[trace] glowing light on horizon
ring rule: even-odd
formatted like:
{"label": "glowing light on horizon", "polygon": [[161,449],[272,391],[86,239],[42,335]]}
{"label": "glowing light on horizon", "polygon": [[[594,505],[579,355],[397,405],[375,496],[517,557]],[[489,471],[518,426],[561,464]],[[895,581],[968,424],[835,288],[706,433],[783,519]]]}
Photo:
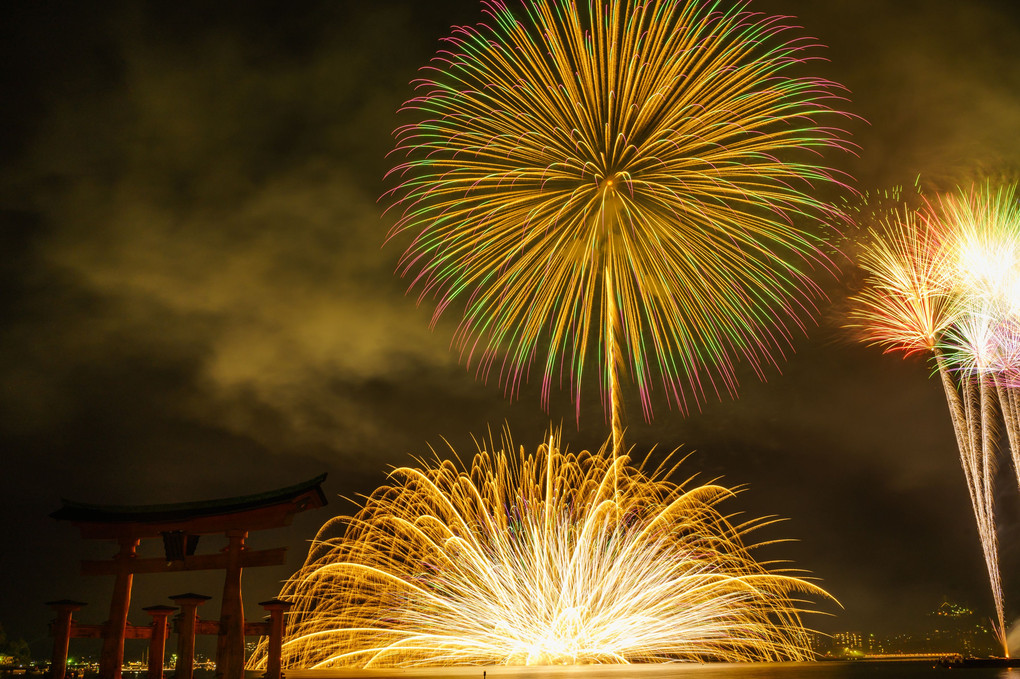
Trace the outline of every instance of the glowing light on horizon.
{"label": "glowing light on horizon", "polygon": [[516,452],[508,433],[500,444],[490,443],[464,469],[449,461],[392,471],[389,483],[373,493],[354,516],[334,518],[319,531],[303,568],[287,582],[280,595],[294,603],[283,648],[284,668],[399,668],[442,665],[571,664],[722,660],[802,660],[812,657],[801,616],[807,605],[802,595],[829,596],[799,573],[753,559],[748,536],[771,520],[733,522],[717,506],[735,493],[719,485],[676,485],[667,479],[672,469],[662,466],[651,472],[631,466],[625,455],[613,461],[604,448],[594,454],[561,452],[555,437],[532,453]]}
{"label": "glowing light on horizon", "polygon": [[834,267],[825,254],[828,225],[845,219],[822,195],[843,188],[838,173],[822,164],[821,153],[850,146],[837,125],[845,90],[834,82],[802,75],[802,66],[816,59],[814,40],[797,35],[787,18],[749,12],[745,1],[723,10],[717,2],[670,0],[577,3],[564,0],[533,0],[512,11],[504,1],[483,2],[489,23],[457,28],[416,84],[420,94],[404,106],[417,120],[398,129],[395,153],[405,159],[391,171],[400,183],[391,193],[398,219],[390,237],[411,237],[399,267],[420,299],[435,298],[434,322],[444,313],[463,313],[453,343],[480,376],[495,375],[514,394],[537,361],[543,379],[542,398],[546,406],[554,383],[568,382],[579,412],[582,382],[596,359],[604,398],[615,399],[617,362],[637,387],[646,419],[652,417],[652,391],[682,412],[699,407],[704,395],[736,394],[735,362],[747,362],[760,377],[785,354],[824,294],[811,276]]}

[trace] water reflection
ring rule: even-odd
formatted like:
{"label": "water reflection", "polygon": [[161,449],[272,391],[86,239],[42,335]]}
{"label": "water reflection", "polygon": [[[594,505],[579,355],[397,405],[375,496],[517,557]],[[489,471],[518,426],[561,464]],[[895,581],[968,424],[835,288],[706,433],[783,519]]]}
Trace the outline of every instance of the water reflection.
{"label": "water reflection", "polygon": [[871,661],[795,663],[691,664],[659,665],[546,667],[487,667],[362,671],[286,671],[286,679],[425,679],[484,679],[500,679],[605,679],[772,679],[947,679],[962,674],[962,679],[1020,679],[1020,669],[972,668],[961,670],[949,670],[935,667],[932,661]]}

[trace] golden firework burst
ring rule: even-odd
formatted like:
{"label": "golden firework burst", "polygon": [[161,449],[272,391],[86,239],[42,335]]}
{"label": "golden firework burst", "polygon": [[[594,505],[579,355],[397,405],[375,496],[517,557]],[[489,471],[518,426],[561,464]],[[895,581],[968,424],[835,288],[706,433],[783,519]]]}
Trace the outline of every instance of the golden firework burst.
{"label": "golden firework burst", "polygon": [[285,586],[281,596],[295,602],[283,651],[285,667],[320,668],[511,664],[571,664],[725,660],[799,660],[811,657],[801,617],[806,605],[798,594],[828,596],[817,586],[794,572],[754,560],[746,536],[770,520],[755,520],[734,524],[717,506],[735,492],[718,485],[674,484],[667,479],[673,469],[662,465],[650,472],[605,452],[561,452],[555,436],[531,454],[515,448],[507,433],[499,446],[485,444],[467,467],[447,461],[392,471],[389,483],[374,491],[356,514],[327,522],[314,541],[304,566]]}

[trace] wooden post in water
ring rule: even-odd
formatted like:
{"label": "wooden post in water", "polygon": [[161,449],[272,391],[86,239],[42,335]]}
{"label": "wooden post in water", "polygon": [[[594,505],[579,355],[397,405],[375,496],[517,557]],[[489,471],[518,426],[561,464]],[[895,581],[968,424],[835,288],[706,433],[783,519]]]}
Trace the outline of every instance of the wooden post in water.
{"label": "wooden post in water", "polygon": [[281,679],[282,666],[281,662],[282,654],[282,641],[285,634],[285,613],[292,607],[293,603],[277,599],[273,599],[268,601],[262,602],[259,605],[270,612],[270,628],[267,653],[266,671],[262,679]]}
{"label": "wooden post in water", "polygon": [[153,618],[150,640],[148,668],[148,679],[163,679],[163,669],[165,657],[166,640],[168,635],[168,616],[177,609],[169,606],[158,605],[144,608],[142,609]]}
{"label": "wooden post in water", "polygon": [[177,632],[178,636],[177,651],[177,658],[175,668],[175,679],[193,679],[194,667],[195,632],[198,606],[208,601],[211,597],[192,593],[187,593],[169,597],[180,607],[180,612],[177,617]]}
{"label": "wooden post in water", "polygon": [[57,617],[51,625],[51,633],[54,638],[54,642],[49,675],[49,679],[64,679],[66,669],[73,613],[81,609],[86,603],[69,600],[60,600],[46,603],[57,612]]}

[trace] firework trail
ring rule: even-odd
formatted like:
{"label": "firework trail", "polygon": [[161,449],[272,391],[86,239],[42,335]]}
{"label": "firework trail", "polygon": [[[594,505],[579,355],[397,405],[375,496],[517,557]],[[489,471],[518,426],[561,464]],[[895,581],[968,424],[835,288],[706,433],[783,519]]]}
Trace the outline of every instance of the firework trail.
{"label": "firework trail", "polygon": [[998,414],[1001,410],[1020,484],[1020,440],[1016,372],[1020,366],[1018,272],[1020,264],[1020,209],[1016,204],[1016,186],[985,184],[944,196],[917,209],[899,209],[886,219],[862,246],[858,264],[866,276],[865,286],[855,298],[848,325],[866,342],[909,354],[921,352],[932,354],[947,399],[995,603],[997,633],[1007,654],[994,502],[994,478],[997,465]]}
{"label": "firework trail", "polygon": [[749,12],[745,1],[723,10],[718,3],[679,0],[596,2],[537,0],[521,3],[515,12],[498,0],[483,2],[489,23],[457,28],[416,84],[419,92],[404,108],[418,120],[397,130],[396,154],[404,160],[391,171],[399,183],[390,196],[399,215],[390,237],[411,237],[399,267],[420,299],[436,298],[433,323],[452,306],[463,314],[453,343],[481,377],[495,373],[512,396],[538,360],[543,377],[542,400],[547,407],[553,383],[568,381],[579,417],[581,388],[590,361],[597,358],[604,401],[613,421],[616,446],[621,445],[620,374],[624,369],[638,389],[644,417],[652,417],[652,390],[661,389],[667,403],[686,413],[708,394],[736,394],[735,362],[746,362],[760,375],[784,353],[823,294],[809,276],[832,267],[823,252],[828,224],[844,216],[819,197],[842,186],[838,174],[821,163],[821,152],[849,146],[837,124],[844,89],[829,81],[800,75],[817,46],[780,18]]}
{"label": "firework trail", "polygon": [[[567,664],[726,660],[804,660],[812,657],[801,618],[805,605],[800,595],[828,596],[801,575],[753,559],[747,535],[771,521],[759,520],[733,524],[717,507],[734,492],[716,485],[676,485],[666,479],[673,470],[663,465],[651,472],[630,466],[626,455],[613,460],[604,448],[595,454],[562,452],[554,436],[532,454],[518,451],[506,433],[501,443],[481,448],[468,469],[447,461],[393,470],[389,483],[373,493],[354,516],[334,518],[320,529],[303,568],[287,583],[280,595],[294,602],[283,652],[283,667],[318,668],[516,664]],[[264,662],[264,645],[254,663]]]}

